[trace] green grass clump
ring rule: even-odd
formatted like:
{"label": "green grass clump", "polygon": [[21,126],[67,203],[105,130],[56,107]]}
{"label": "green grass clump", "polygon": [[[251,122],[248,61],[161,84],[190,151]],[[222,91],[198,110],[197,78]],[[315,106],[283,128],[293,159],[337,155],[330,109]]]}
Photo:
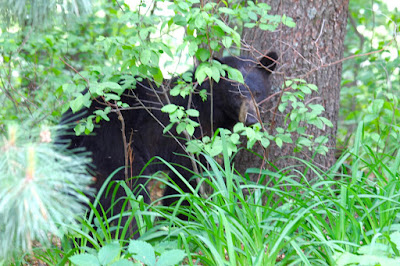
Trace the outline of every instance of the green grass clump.
{"label": "green grass clump", "polygon": [[[156,204],[160,199],[147,206],[141,198],[136,198],[126,186],[127,197],[123,200],[133,208],[110,219],[105,218],[106,210],[100,214],[92,205],[92,215],[83,220],[81,228],[63,239],[74,246],[64,247],[62,255],[59,248],[49,252],[43,258],[51,258],[52,263],[70,258],[74,261],[76,254],[91,254],[100,261],[100,253],[118,244],[118,254],[111,262],[134,261],[152,265],[160,259],[168,261],[168,254],[180,254],[180,262],[170,259],[169,263],[178,263],[190,265],[343,265],[353,264],[374,265],[394,265],[399,263],[400,228],[399,217],[400,193],[399,170],[400,156],[397,152],[391,155],[374,152],[363,141],[363,127],[361,124],[356,134],[356,145],[343,154],[331,168],[325,171],[308,161],[298,159],[298,165],[276,170],[271,163],[271,170],[249,169],[243,176],[238,173],[224,149],[223,164],[204,154],[209,167],[202,166],[204,174],[193,176],[200,181],[197,187],[192,187],[192,193],[186,195],[170,179],[161,177],[164,173],[151,177],[175,189],[180,198],[176,205],[168,207]],[[140,241],[133,244],[129,239],[129,224],[122,227],[119,221],[123,215],[137,222]],[[129,247],[140,245],[151,247],[152,262],[147,262]],[[177,170],[179,166],[170,164],[161,158],[152,158],[165,164],[182,179],[186,180]],[[203,182],[210,186],[213,192],[206,197],[201,195],[200,187]],[[259,184],[250,180],[250,174],[259,174]],[[181,220],[179,215],[186,215],[189,220]],[[311,172],[314,179],[307,180]],[[94,248],[86,247],[89,241]]]}

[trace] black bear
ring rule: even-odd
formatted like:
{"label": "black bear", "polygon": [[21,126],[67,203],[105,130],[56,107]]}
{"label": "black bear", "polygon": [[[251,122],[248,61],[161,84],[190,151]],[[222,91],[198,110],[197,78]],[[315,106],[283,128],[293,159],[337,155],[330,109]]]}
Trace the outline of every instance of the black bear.
{"label": "black bear", "polygon": [[[241,57],[225,57],[217,61],[241,71],[244,79],[244,85],[223,77],[212,85],[213,100],[203,101],[198,93],[193,93],[191,99],[192,108],[197,109],[200,114],[198,121],[202,130],[196,130],[194,137],[198,138],[211,134],[212,129],[223,128],[231,129],[239,121],[249,125],[257,122],[257,103],[266,98],[271,92],[270,73],[276,68],[277,53],[272,52],[257,62],[253,59]],[[158,88],[155,84],[144,79],[136,84],[136,88],[126,90],[121,97],[122,101],[133,107],[121,111],[124,119],[126,137],[131,160],[129,175],[134,177],[135,183],[134,188],[143,187],[147,179],[137,177],[147,162],[154,156],[159,156],[170,162],[178,164],[193,170],[191,160],[177,154],[185,154],[183,148],[186,141],[182,136],[174,138],[167,134],[163,134],[163,125],[169,125],[169,115],[161,112],[160,108],[168,102],[164,91]],[[102,120],[90,135],[73,136],[69,134],[70,148],[83,147],[92,154],[93,165],[96,175],[95,189],[99,189],[111,173],[116,169],[125,165],[125,151],[121,131],[121,123],[116,113],[110,113],[110,121]],[[148,175],[159,171],[168,170],[164,164],[150,164],[142,174]],[[181,106],[187,107],[189,97],[185,99],[179,96],[175,97],[168,95],[171,103]],[[173,173],[169,173],[170,178],[185,192],[191,192],[184,182]],[[105,107],[98,101],[93,101],[89,109],[78,114],[91,114],[94,110]],[[101,198],[100,202],[106,211],[111,205],[111,196]],[[207,79],[195,91],[205,90],[210,93],[210,83]],[[143,196],[146,202],[149,202],[148,191],[139,188],[136,193]],[[124,169],[114,176],[114,180],[125,180]],[[188,179],[192,176],[189,171],[178,168],[183,177]],[[173,197],[168,197],[164,200],[163,205],[170,205],[177,199]],[[164,195],[171,195],[178,194],[171,187],[167,187]],[[122,200],[113,207],[115,211],[120,211],[122,207]],[[70,110],[63,116],[63,121],[67,121],[72,114]],[[124,190],[118,189],[117,197],[125,196]],[[177,135],[176,131],[172,129],[172,134]],[[211,122],[211,109],[213,113]],[[171,83],[177,82],[173,79]]]}

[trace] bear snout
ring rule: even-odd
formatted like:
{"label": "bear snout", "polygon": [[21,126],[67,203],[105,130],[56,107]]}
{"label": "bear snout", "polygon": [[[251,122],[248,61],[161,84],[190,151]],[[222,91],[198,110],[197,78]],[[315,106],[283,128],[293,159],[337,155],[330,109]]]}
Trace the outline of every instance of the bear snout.
{"label": "bear snout", "polygon": [[247,126],[248,126],[252,125],[258,122],[257,115],[257,108],[254,104],[253,100],[251,99],[247,99],[243,101],[240,107],[239,116],[239,122],[241,122]]}

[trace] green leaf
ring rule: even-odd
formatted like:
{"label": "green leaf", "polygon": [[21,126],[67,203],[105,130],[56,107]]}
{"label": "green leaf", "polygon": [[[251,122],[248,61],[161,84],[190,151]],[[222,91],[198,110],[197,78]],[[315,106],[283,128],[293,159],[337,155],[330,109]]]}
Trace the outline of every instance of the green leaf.
{"label": "green leaf", "polygon": [[207,61],[210,57],[210,51],[206,49],[202,48],[201,48],[197,50],[196,55],[197,58],[204,62],[205,61]]}
{"label": "green leaf", "polygon": [[132,257],[137,260],[147,265],[154,266],[156,265],[156,259],[154,251],[154,249],[149,243],[139,240],[131,240],[129,244],[128,251],[133,254]]}
{"label": "green leaf", "polygon": [[183,122],[182,122],[178,123],[178,124],[176,128],[177,133],[179,134],[183,132],[186,128],[188,124]]}
{"label": "green leaf", "polygon": [[253,139],[255,136],[255,131],[251,128],[247,127],[245,130],[246,135],[248,139]]}
{"label": "green leaf", "polygon": [[307,84],[307,85],[310,89],[314,91],[318,91],[318,87],[316,85],[312,84]]}
{"label": "green leaf", "polygon": [[288,17],[285,15],[283,15],[282,18],[282,23],[287,26],[291,28],[294,28],[296,25],[296,23],[294,22],[292,18]]}
{"label": "green leaf", "polygon": [[167,125],[163,130],[163,134],[165,134],[167,132],[173,127],[174,123],[171,123]]}
{"label": "green leaf", "polygon": [[86,129],[87,129],[90,131],[88,132],[92,132],[94,128],[93,121],[92,119],[87,119],[86,124]]}
{"label": "green leaf", "polygon": [[196,52],[198,48],[198,47],[197,43],[194,42],[190,42],[190,43],[188,47],[188,54],[191,56],[193,56]]}
{"label": "green leaf", "polygon": [[273,31],[277,28],[276,27],[268,24],[261,23],[260,25],[259,23],[259,28],[262,30],[269,31]]}
{"label": "green leaf", "polygon": [[309,139],[303,137],[299,137],[296,142],[297,145],[309,147],[313,144],[312,143]]}
{"label": "green leaf", "polygon": [[278,108],[278,109],[282,114],[284,112],[288,104],[287,102],[283,102],[285,103],[281,103]]}
{"label": "green leaf", "polygon": [[231,79],[243,84],[244,84],[244,79],[242,73],[238,70],[234,68],[230,67],[228,67],[227,70],[229,79]]}
{"label": "green leaf", "polygon": [[363,120],[364,120],[364,123],[368,123],[378,118],[379,116],[375,114],[369,114],[365,116]]}
{"label": "green leaf", "polygon": [[400,250],[400,232],[398,231],[396,231],[390,234],[390,241],[395,244],[397,249]]}
{"label": "green leaf", "polygon": [[333,123],[328,119],[324,117],[319,117],[320,120],[326,125],[327,125],[327,126],[332,128],[333,127]]}
{"label": "green leaf", "polygon": [[186,143],[187,147],[187,151],[191,153],[196,154],[200,153],[202,150],[201,146],[202,147],[203,146],[201,141],[197,140],[192,140]]}
{"label": "green leaf", "polygon": [[77,98],[72,101],[71,100],[70,106],[73,113],[77,112],[78,111],[83,107],[83,103],[84,99],[82,94],[79,94]]}
{"label": "green leaf", "polygon": [[224,38],[223,36],[222,43],[226,48],[230,48],[232,44],[232,38],[228,36],[225,36]]}
{"label": "green leaf", "polygon": [[98,254],[98,258],[101,264],[104,265],[108,264],[114,261],[120,254],[121,248],[119,244],[117,243],[110,243],[100,249]]}
{"label": "green leaf", "polygon": [[151,51],[147,49],[144,49],[140,54],[140,60],[143,65],[148,65],[148,64],[150,60],[151,55]]}
{"label": "green leaf", "polygon": [[303,93],[307,94],[311,94],[311,90],[308,86],[302,85],[303,86],[299,86],[299,88]]}
{"label": "green leaf", "polygon": [[222,7],[217,10],[221,13],[223,13],[231,15],[235,14],[234,10],[230,9],[231,8]]}
{"label": "green leaf", "polygon": [[191,136],[193,136],[195,129],[193,125],[191,124],[187,124],[186,129],[187,133]]}
{"label": "green leaf", "polygon": [[77,254],[79,255],[74,255],[69,258],[70,261],[74,264],[78,266],[98,266],[102,265],[99,262],[99,261],[96,256],[89,254]]}
{"label": "green leaf", "polygon": [[255,12],[251,11],[249,11],[247,15],[249,16],[249,18],[255,21],[259,20],[258,19],[257,14]]}
{"label": "green leaf", "polygon": [[254,23],[246,23],[245,22],[244,27],[249,28],[253,28],[258,24]]}
{"label": "green leaf", "polygon": [[266,148],[270,145],[270,141],[266,138],[261,138],[260,143],[261,141],[261,145],[265,148]]}
{"label": "green leaf", "polygon": [[123,259],[119,260],[111,264],[111,266],[127,266],[142,265],[140,264],[134,264],[133,262],[126,259]]}
{"label": "green leaf", "polygon": [[220,69],[214,65],[212,66],[211,67],[211,77],[218,83],[220,79]]}
{"label": "green leaf", "polygon": [[105,101],[115,100],[116,101],[120,100],[120,96],[112,93],[106,93],[104,94],[105,98]]}
{"label": "green leaf", "polygon": [[156,83],[156,84],[160,85],[163,81],[163,75],[160,69],[158,68],[157,67],[157,72],[154,74],[153,75],[154,80]]}
{"label": "green leaf", "polygon": [[189,6],[186,2],[182,1],[178,1],[178,5],[180,8],[185,10],[189,8]]}
{"label": "green leaf", "polygon": [[227,25],[222,21],[218,19],[218,20],[215,21],[218,26],[227,34],[230,34],[233,30]]}
{"label": "green leaf", "polygon": [[164,106],[161,109],[162,112],[171,114],[171,113],[175,112],[178,108],[178,106],[174,104],[168,104]]}
{"label": "green leaf", "polygon": [[189,116],[194,117],[199,117],[199,113],[200,114],[198,110],[194,109],[188,109],[190,110],[186,110],[186,114]]}
{"label": "green leaf", "polygon": [[384,104],[384,100],[382,99],[376,99],[373,101],[372,108],[372,112],[375,114],[379,114],[379,113],[381,110]]}
{"label": "green leaf", "polygon": [[200,64],[200,66],[196,69],[195,76],[196,79],[200,85],[201,85],[201,84],[205,79],[207,75],[206,74],[205,69],[206,69],[204,64]]}
{"label": "green leaf", "polygon": [[170,250],[163,253],[162,253],[157,262],[157,266],[170,266],[179,264],[186,256],[185,252],[181,250]]}
{"label": "green leaf", "polygon": [[229,137],[231,138],[229,138],[232,143],[235,144],[240,144],[240,138],[239,134],[235,133],[234,133]]}
{"label": "green leaf", "polygon": [[240,122],[236,124],[235,125],[233,128],[233,132],[239,133],[243,131],[245,128],[244,124],[241,122]]}
{"label": "green leaf", "polygon": [[283,143],[281,138],[277,137],[276,136],[275,141],[276,143],[279,148],[281,148]]}

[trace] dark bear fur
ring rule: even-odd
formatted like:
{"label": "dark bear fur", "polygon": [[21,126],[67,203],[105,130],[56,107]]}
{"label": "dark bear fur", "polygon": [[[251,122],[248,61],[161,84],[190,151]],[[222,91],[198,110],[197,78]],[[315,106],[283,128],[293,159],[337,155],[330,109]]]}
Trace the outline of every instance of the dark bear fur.
{"label": "dark bear fur", "polygon": [[[160,111],[161,106],[159,99],[167,105],[166,97],[159,91],[157,98],[153,89],[157,89],[156,85],[144,80],[137,83],[135,89],[126,90],[121,97],[122,101],[132,106],[137,107],[143,104],[149,109],[133,109],[121,111],[124,118],[126,137],[132,152],[133,163],[129,172],[136,182],[133,188],[138,188],[140,184],[144,185],[147,179],[137,178],[145,164],[154,156],[159,156],[170,162],[192,169],[192,165],[190,159],[176,154],[186,154],[177,141],[168,134],[163,135],[163,127],[153,118],[155,117],[166,126],[170,123],[168,115]],[[249,125],[257,122],[256,107],[253,103],[258,103],[270,95],[271,84],[269,78],[276,65],[277,53],[270,53],[257,64],[252,59],[235,57],[227,57],[217,60],[239,70],[244,77],[245,85],[222,78],[218,83],[213,82],[213,129],[222,128],[231,129],[239,121]],[[87,151],[91,152],[96,175],[96,182],[94,187],[98,190],[113,171],[118,168],[125,165],[124,146],[121,133],[121,123],[116,113],[111,113],[109,122],[102,120],[90,135],[72,136],[67,137],[70,141],[70,148],[84,147]],[[200,112],[199,122],[202,130],[196,129],[195,134],[196,138],[211,134],[210,114],[211,110],[211,102],[209,98],[204,103],[198,94],[192,94],[192,107]],[[148,175],[161,170],[168,170],[164,164],[152,164],[144,170],[143,174]],[[188,98],[176,97],[169,96],[171,103],[182,106],[187,107]],[[185,192],[191,192],[175,174],[169,173],[170,178]],[[95,110],[105,106],[93,101],[91,107],[84,111],[85,115],[90,114]],[[101,199],[102,206],[106,211],[111,205],[111,196]],[[210,91],[210,83],[207,79],[197,89]],[[123,169],[114,176],[113,180],[125,180]],[[150,201],[146,190],[138,190],[137,194],[143,195],[146,202]],[[190,179],[192,175],[183,169],[177,168],[185,178]],[[178,193],[168,186],[164,195],[173,195]],[[169,196],[163,203],[168,206],[177,199]],[[114,206],[114,213],[122,209],[122,200]],[[63,117],[63,121],[67,121],[72,115],[70,109]],[[120,188],[117,193],[117,197],[125,197],[124,191]],[[180,142],[184,145],[186,141],[179,135]],[[171,129],[172,134],[177,135],[175,131]],[[149,110],[153,116],[149,115]]]}

